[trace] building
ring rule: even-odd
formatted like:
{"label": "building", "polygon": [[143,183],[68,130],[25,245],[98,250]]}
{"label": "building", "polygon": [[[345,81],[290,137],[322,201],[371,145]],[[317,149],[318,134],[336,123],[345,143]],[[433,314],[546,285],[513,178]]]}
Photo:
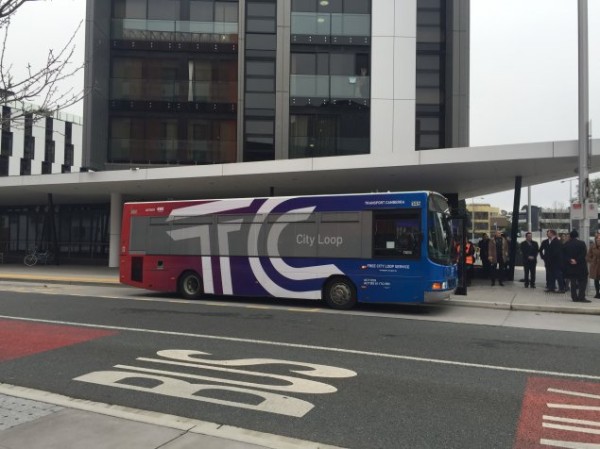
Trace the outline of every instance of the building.
{"label": "building", "polygon": [[506,233],[510,227],[511,222],[505,212],[496,207],[494,207],[489,204],[475,203],[467,204],[467,211],[469,219],[468,236],[475,242],[480,240],[485,232],[490,237],[496,230],[500,230]]}
{"label": "building", "polygon": [[0,177],[7,176],[22,176],[44,174],[78,172],[81,165],[82,149],[82,121],[81,117],[58,112],[41,114],[35,106],[20,102],[8,102],[2,106],[1,115],[2,122],[0,156]]}
{"label": "building", "polygon": [[96,170],[177,165],[217,164],[333,156],[382,155],[468,145],[468,1],[423,0],[382,2],[369,0],[201,0],[88,0],[86,85],[91,92],[85,104],[85,138],[84,165]]}
{"label": "building", "polygon": [[[124,201],[416,190],[433,190],[448,194],[455,200],[570,177],[577,164],[577,141],[550,142],[469,148],[469,0],[87,0],[85,91],[82,172],[0,178],[0,206],[27,209],[15,218],[19,228],[32,221],[51,224],[28,227],[23,247],[50,241],[63,255],[86,254],[86,260],[118,265],[120,213]],[[600,168],[600,146],[592,145],[592,171]],[[3,242],[11,241],[15,231],[3,223]],[[78,217],[75,225],[63,220],[63,214]],[[7,253],[16,260],[22,256],[22,249]]]}

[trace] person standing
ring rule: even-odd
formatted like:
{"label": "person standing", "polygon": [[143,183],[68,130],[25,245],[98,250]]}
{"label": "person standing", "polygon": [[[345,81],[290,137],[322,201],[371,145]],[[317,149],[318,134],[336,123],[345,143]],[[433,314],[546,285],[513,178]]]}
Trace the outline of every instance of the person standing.
{"label": "person standing", "polygon": [[[557,236],[556,230],[548,230],[550,241],[547,254],[548,268],[550,272],[550,282],[549,287],[546,292],[566,293],[563,272],[563,244]],[[558,290],[554,289],[558,286]]]}
{"label": "person standing", "polygon": [[571,282],[571,297],[573,302],[583,302],[590,303],[591,301],[585,298],[588,276],[588,268],[586,260],[587,248],[585,243],[578,239],[578,231],[572,230],[569,235],[570,239],[563,246],[563,252],[565,263],[565,273]]}
{"label": "person standing", "polygon": [[[563,264],[563,278],[566,292],[570,290],[570,282],[569,278],[565,274],[565,269],[567,268],[565,264]],[[564,247],[564,244],[570,240],[569,234],[565,233],[560,233],[558,236]]]}
{"label": "person standing", "polygon": [[535,289],[537,257],[539,252],[538,243],[532,240],[532,232],[527,232],[525,236],[527,238],[521,243],[520,247],[523,259],[525,287],[526,288],[530,287]]}
{"label": "person standing", "polygon": [[489,240],[488,249],[488,259],[490,263],[491,270],[490,274],[491,278],[491,285],[494,286],[497,279],[500,286],[503,286],[504,274],[504,265],[508,258],[509,249],[507,240],[501,236],[500,231],[496,231],[494,238]]}
{"label": "person standing", "polygon": [[542,241],[540,248],[540,256],[544,262],[545,273],[546,283],[545,287],[547,291],[554,288],[550,282],[552,277],[551,275],[551,271],[549,268],[548,263],[549,259],[548,255],[550,240],[549,229],[546,233],[546,239]]}
{"label": "person standing", "polygon": [[490,262],[488,258],[489,252],[488,248],[490,239],[487,233],[484,233],[481,240],[478,242],[479,252],[480,257],[482,265],[482,276],[485,280],[489,277],[490,273]]}
{"label": "person standing", "polygon": [[587,253],[586,260],[589,264],[589,276],[594,280],[595,294],[594,298],[600,299],[600,234],[596,234],[594,242],[590,247]]}

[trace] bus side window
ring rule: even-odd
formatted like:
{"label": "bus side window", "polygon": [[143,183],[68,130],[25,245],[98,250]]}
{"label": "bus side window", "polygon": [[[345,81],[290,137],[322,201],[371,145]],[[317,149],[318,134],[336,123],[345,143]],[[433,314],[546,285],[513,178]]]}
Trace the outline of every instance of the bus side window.
{"label": "bus side window", "polygon": [[373,244],[373,253],[374,257],[402,258],[419,258],[421,238],[419,211],[407,210],[408,211],[380,212],[374,213]]}

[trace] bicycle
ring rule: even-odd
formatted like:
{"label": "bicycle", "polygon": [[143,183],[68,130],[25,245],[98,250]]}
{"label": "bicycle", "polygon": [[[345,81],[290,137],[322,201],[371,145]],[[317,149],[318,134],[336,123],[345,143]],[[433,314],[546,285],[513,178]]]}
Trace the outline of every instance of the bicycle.
{"label": "bicycle", "polygon": [[30,267],[35,265],[39,262],[45,265],[50,261],[52,257],[52,253],[48,249],[42,252],[35,248],[26,255],[24,259],[24,264]]}

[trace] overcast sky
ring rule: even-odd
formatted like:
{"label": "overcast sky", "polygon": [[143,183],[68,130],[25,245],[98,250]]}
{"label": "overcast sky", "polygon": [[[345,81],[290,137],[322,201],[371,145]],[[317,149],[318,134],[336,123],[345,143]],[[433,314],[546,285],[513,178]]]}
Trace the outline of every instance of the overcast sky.
{"label": "overcast sky", "polygon": [[[578,90],[577,85],[577,0],[471,0],[471,146],[577,139]],[[35,66],[43,62],[49,48],[60,49],[81,22],[85,20],[85,0],[48,0],[26,3],[14,17],[9,37],[7,59],[13,63],[15,74],[29,63]],[[593,137],[600,138],[600,0],[589,0],[589,13],[590,115]],[[532,187],[532,204],[549,207],[562,203],[566,206],[570,197],[569,185],[576,195],[578,183],[569,181],[544,184]],[[476,198],[475,202],[488,202],[503,209],[512,210],[512,191]],[[84,56],[84,27],[77,35],[75,63],[82,63]],[[70,82],[80,89],[83,85],[83,72]],[[82,103],[67,111],[82,114]],[[522,195],[522,203],[527,203],[526,188]]]}

